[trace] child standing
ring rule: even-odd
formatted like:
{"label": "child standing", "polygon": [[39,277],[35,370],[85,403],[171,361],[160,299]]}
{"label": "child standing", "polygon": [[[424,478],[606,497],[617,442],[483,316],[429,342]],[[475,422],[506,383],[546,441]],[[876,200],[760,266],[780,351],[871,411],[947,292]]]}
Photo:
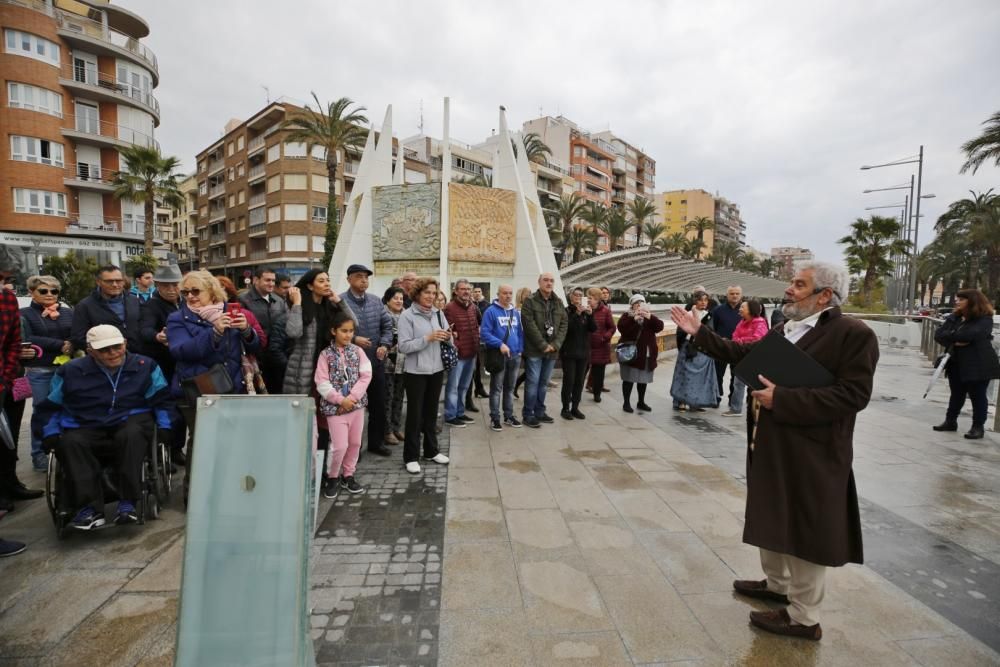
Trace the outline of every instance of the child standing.
{"label": "child standing", "polygon": [[355,329],[353,318],[343,312],[337,312],[333,318],[331,331],[333,339],[330,345],[320,353],[314,378],[321,401],[320,410],[327,420],[330,436],[330,449],[328,455],[327,477],[323,486],[323,495],[327,498],[336,498],[342,485],[352,494],[362,493],[365,489],[355,480],[354,475],[361,445],[368,386],[372,378],[372,365],[364,351],[352,343]]}

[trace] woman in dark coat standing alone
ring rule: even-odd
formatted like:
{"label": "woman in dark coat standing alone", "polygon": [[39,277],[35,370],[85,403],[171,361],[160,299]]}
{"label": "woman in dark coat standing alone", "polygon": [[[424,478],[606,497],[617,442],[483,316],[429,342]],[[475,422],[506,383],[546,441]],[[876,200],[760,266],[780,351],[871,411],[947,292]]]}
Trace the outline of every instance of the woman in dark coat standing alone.
{"label": "woman in dark coat standing alone", "polygon": [[946,368],[951,394],[944,423],[932,427],[936,431],[956,431],[958,427],[957,420],[967,396],[971,399],[973,412],[972,428],[963,436],[968,439],[983,439],[988,404],[987,387],[991,379],[1000,378],[1000,361],[992,345],[993,309],[987,297],[977,289],[965,289],[957,292],[955,311],[946,318],[935,333],[935,340],[947,348],[950,355]]}
{"label": "woman in dark coat standing alone", "polygon": [[590,336],[597,329],[589,304],[584,301],[584,294],[582,288],[574,288],[570,293],[570,304],[567,308],[568,323],[566,336],[559,351],[563,375],[561,392],[562,408],[560,415],[564,420],[585,419],[585,416],[579,409],[586,372],[586,366],[590,356]]}

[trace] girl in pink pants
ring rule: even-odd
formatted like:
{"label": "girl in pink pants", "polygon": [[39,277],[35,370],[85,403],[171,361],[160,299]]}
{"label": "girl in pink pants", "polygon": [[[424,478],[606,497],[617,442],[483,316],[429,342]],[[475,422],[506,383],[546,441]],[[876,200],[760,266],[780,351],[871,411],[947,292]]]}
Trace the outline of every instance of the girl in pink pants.
{"label": "girl in pink pants", "polygon": [[364,351],[359,347],[351,343],[355,332],[354,322],[347,314],[340,312],[334,316],[331,331],[333,339],[330,345],[320,353],[314,377],[318,392],[321,398],[320,411],[327,420],[330,436],[327,473],[323,486],[323,495],[327,498],[336,498],[341,487],[352,493],[362,493],[365,489],[355,479],[354,475],[360,451],[364,421],[364,409],[367,404],[366,392],[372,377],[372,366]]}

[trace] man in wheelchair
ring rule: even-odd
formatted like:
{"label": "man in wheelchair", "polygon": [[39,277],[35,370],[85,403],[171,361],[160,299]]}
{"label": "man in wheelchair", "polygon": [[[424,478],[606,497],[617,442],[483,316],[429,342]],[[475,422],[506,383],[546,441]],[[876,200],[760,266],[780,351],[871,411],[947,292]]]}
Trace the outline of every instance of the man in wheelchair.
{"label": "man in wheelchair", "polygon": [[170,443],[169,388],[161,371],[151,358],[126,351],[125,338],[116,326],[99,325],[90,329],[86,334],[87,355],[62,366],[55,373],[47,399],[39,407],[47,411],[43,439],[44,450],[54,452],[64,471],[69,507],[78,509],[69,526],[79,530],[91,530],[105,525],[102,465],[98,457],[111,458],[118,476],[119,501],[114,522],[118,525],[138,522],[136,506],[142,495],[142,469],[154,432],[154,424],[159,427],[158,438]]}

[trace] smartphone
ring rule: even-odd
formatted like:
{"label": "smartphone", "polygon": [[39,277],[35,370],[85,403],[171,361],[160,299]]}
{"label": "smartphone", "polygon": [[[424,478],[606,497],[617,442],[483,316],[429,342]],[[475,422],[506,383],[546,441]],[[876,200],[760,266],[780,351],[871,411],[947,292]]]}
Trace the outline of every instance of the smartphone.
{"label": "smartphone", "polygon": [[241,308],[240,304],[232,303],[227,305],[227,313],[232,317],[236,317],[241,315]]}

